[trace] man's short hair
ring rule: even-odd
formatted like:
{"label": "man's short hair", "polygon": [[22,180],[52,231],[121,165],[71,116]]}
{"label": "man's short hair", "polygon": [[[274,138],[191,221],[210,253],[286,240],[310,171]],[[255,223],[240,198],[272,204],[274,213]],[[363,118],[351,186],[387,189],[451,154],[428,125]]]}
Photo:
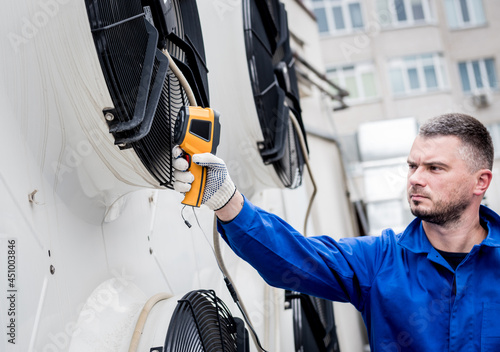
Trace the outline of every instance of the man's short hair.
{"label": "man's short hair", "polygon": [[438,116],[433,118],[424,123],[420,128],[419,135],[423,137],[450,136],[456,136],[461,140],[462,146],[459,151],[470,168],[472,172],[482,169],[487,169],[492,170],[494,155],[494,149],[491,137],[485,126],[479,121],[473,117],[465,114],[457,113],[451,113]]}

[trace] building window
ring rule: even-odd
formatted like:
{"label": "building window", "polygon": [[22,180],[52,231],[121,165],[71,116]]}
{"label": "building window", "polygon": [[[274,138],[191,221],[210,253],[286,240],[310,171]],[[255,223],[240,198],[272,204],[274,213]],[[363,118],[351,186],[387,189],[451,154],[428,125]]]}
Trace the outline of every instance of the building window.
{"label": "building window", "polygon": [[447,82],[445,74],[443,58],[440,54],[426,54],[422,55],[415,55],[389,60],[389,77],[394,95],[406,95],[422,93],[441,90],[447,87]]}
{"label": "building window", "polygon": [[361,102],[373,99],[378,97],[378,92],[375,77],[375,70],[373,64],[369,63],[361,64],[329,68],[327,71],[328,78],[338,85],[349,91],[349,95],[346,100],[346,102],[351,103]]}
{"label": "building window", "polygon": [[472,27],[484,25],[486,22],[482,0],[445,0],[445,9],[448,22],[450,28],[454,29]]}
{"label": "building window", "polygon": [[460,62],[458,64],[459,71],[462,84],[463,91],[467,93],[472,93],[490,90],[493,89],[498,89],[499,87],[495,65],[495,60],[489,57],[488,59]]}
{"label": "building window", "polygon": [[433,22],[433,17],[429,0],[377,0],[376,3],[377,12],[380,23],[384,26],[408,26],[426,23]]}
{"label": "building window", "polygon": [[320,33],[329,34],[340,34],[349,33],[355,30],[364,28],[364,24],[360,1],[358,0],[311,0],[309,3],[316,17]]}

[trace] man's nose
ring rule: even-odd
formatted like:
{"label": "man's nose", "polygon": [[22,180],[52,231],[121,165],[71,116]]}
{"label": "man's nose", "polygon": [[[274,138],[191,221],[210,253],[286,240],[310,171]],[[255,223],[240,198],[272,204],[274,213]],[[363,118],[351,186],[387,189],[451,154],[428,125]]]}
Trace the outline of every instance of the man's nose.
{"label": "man's nose", "polygon": [[426,181],[425,180],[425,175],[424,171],[422,167],[416,167],[415,169],[411,170],[410,171],[408,175],[408,181],[409,185],[414,186],[425,186]]}

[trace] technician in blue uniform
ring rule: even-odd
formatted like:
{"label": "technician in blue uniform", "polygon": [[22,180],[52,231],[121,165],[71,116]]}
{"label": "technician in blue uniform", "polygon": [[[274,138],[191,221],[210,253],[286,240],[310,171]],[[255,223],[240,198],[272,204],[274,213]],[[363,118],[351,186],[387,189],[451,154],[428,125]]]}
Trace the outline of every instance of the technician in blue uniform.
{"label": "technician in blue uniform", "polygon": [[[352,303],[362,314],[369,336],[372,352],[417,351],[441,352],[446,351],[500,351],[500,216],[480,204],[492,179],[493,147],[491,138],[486,128],[474,118],[464,114],[447,114],[430,120],[422,125],[409,154],[408,161],[407,195],[411,210],[416,217],[401,234],[387,228],[380,236],[345,238],[336,241],[327,236],[304,237],[280,218],[253,205],[237,191],[227,172],[224,162],[211,154],[194,155],[193,161],[208,167],[207,190],[204,204],[214,210],[219,220],[219,232],[235,253],[252,265],[270,285],[297,291],[331,300]],[[192,178],[189,172],[181,172],[188,167],[177,148],[174,162],[176,169],[176,189],[181,192],[187,192]]]}

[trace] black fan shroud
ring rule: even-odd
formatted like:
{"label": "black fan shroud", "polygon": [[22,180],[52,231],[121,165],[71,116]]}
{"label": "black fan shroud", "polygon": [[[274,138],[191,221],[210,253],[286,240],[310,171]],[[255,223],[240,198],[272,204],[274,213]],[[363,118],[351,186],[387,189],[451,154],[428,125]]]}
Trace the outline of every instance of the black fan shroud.
{"label": "black fan shroud", "polygon": [[336,328],[332,301],[327,300],[297,292],[287,290],[285,293],[285,300],[290,303],[289,305],[293,311],[293,323],[294,333],[295,351],[300,352],[340,352],[340,350]]}
{"label": "black fan shroud", "polygon": [[205,107],[209,105],[207,68],[205,62],[205,54],[202,34],[197,7],[195,0],[131,0],[127,1],[107,0],[84,0],[99,61],[114,107],[102,111],[118,146],[121,149],[132,148],[149,172],[161,186],[172,188],[173,178],[172,158],[171,153],[173,146],[173,129],[177,115],[182,106],[189,105],[187,96],[178,79],[172,72],[170,62],[161,50],[166,49],[186,78],[199,105]]}
{"label": "black fan shroud", "polygon": [[294,188],[301,184],[303,168],[305,161],[303,152],[300,145],[298,134],[293,125],[289,115],[292,114],[297,120],[305,140],[305,130],[303,125],[297,78],[294,63],[293,53],[290,47],[290,37],[288,29],[287,14],[284,6],[279,0],[243,0],[243,12],[245,39],[247,58],[256,108],[264,140],[258,143],[259,150],[265,164],[272,164],[285,187]]}
{"label": "black fan shroud", "polygon": [[188,293],[179,301],[172,316],[165,340],[164,352],[234,352],[238,351],[238,334],[239,326],[225,305],[216,295],[214,291],[210,290],[196,290]]}

